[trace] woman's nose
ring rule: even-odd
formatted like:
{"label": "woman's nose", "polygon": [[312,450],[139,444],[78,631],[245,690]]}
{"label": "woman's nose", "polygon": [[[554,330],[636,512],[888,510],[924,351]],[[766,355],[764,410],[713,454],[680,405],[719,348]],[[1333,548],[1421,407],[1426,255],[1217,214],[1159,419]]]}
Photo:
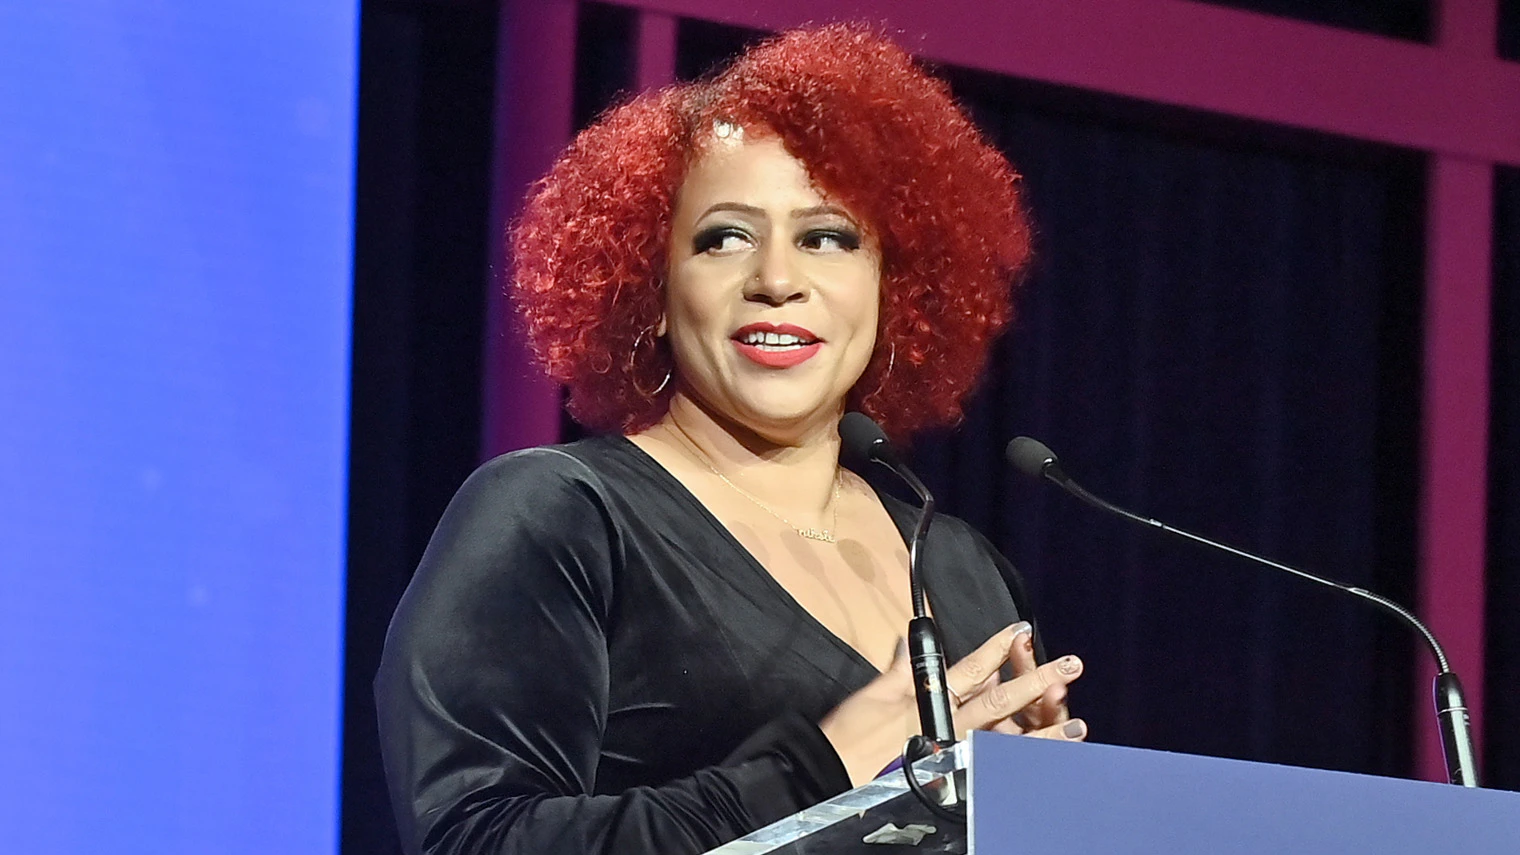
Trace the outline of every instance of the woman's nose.
{"label": "woman's nose", "polygon": [[745,299],[762,301],[775,305],[806,299],[807,290],[796,267],[793,248],[786,241],[772,241],[760,255],[757,268],[746,287]]}

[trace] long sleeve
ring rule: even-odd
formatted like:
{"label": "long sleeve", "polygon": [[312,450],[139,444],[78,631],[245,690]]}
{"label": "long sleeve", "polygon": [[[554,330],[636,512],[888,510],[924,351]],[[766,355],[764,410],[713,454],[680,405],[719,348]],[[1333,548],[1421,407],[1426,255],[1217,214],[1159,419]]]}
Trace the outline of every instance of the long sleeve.
{"label": "long sleeve", "polygon": [[795,714],[775,718],[734,749],[725,762],[670,781],[610,794],[593,794],[609,704],[609,635],[613,630],[618,579],[626,555],[596,475],[562,450],[541,449],[500,457],[472,475],[449,506],[393,619],[375,686],[384,762],[405,851],[411,855],[603,853],[699,853],[841,791],[849,784],[837,756],[814,724]]}

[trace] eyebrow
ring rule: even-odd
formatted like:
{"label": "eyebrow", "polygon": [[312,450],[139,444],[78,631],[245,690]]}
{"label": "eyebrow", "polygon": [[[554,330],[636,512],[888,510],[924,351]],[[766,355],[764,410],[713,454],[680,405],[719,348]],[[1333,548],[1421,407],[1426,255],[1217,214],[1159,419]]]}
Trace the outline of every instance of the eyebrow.
{"label": "eyebrow", "polygon": [[[734,202],[721,202],[713,205],[704,211],[699,219],[704,218],[716,212],[724,211],[739,213],[762,218],[768,216],[766,211],[760,207]],[[804,208],[794,209],[790,212],[793,219],[800,219],[820,215],[835,215],[854,222],[853,218],[843,209],[835,205],[822,204]]]}

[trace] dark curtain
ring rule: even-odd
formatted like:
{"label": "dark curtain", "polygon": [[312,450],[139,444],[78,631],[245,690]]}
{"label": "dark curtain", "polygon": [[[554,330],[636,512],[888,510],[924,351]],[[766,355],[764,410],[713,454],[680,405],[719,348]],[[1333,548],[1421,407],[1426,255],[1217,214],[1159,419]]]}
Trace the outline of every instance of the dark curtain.
{"label": "dark curtain", "polygon": [[439,2],[394,0],[361,4],[348,551],[341,805],[341,851],[377,855],[401,851],[381,769],[372,684],[389,618],[449,497],[477,463],[480,429],[481,340],[485,290],[496,30],[495,0]]}
{"label": "dark curtain", "polygon": [[1490,450],[1488,572],[1486,629],[1487,637],[1485,711],[1485,784],[1520,791],[1520,622],[1516,619],[1520,614],[1520,167],[1498,169],[1496,185],[1495,228],[1495,297],[1493,310],[1492,393]]}
{"label": "dark curtain", "polygon": [[1430,23],[1434,12],[1432,0],[1202,0],[1213,5],[1233,7],[1244,10],[1417,41],[1428,41],[1430,37]]}
{"label": "dark curtain", "polygon": [[1500,0],[1499,35],[1499,54],[1501,58],[1511,60],[1520,60],[1520,0]]}
{"label": "dark curtain", "polygon": [[961,428],[921,444],[916,457],[947,508],[970,519],[1023,568],[1041,612],[1048,647],[1082,654],[1091,665],[1073,700],[1102,742],[1400,776],[1410,772],[1411,643],[1407,633],[1357,603],[1309,585],[1100,516],[1037,483],[1023,483],[1001,463],[1002,446],[1018,433],[1040,437],[1064,458],[1066,471],[1112,501],[1178,526],[1409,601],[1413,567],[1418,435],[1421,163],[1412,157],[1167,115],[1113,102],[1085,103],[1069,93],[1039,93],[958,73],[958,90],[1024,174],[1037,229],[1038,262],[1025,283],[1019,314]]}

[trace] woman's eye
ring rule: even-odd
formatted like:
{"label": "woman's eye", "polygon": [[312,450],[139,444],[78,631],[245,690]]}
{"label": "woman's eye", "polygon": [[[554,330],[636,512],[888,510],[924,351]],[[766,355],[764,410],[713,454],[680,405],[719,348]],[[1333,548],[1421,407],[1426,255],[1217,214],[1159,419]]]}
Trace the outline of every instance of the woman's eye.
{"label": "woman's eye", "polygon": [[693,238],[693,248],[695,253],[699,254],[711,252],[725,253],[741,249],[749,243],[749,236],[741,230],[731,227],[714,227],[700,232]]}
{"label": "woman's eye", "polygon": [[859,235],[852,231],[845,229],[820,229],[807,232],[804,236],[802,244],[805,248],[827,252],[842,251],[853,251],[859,248],[861,241]]}

